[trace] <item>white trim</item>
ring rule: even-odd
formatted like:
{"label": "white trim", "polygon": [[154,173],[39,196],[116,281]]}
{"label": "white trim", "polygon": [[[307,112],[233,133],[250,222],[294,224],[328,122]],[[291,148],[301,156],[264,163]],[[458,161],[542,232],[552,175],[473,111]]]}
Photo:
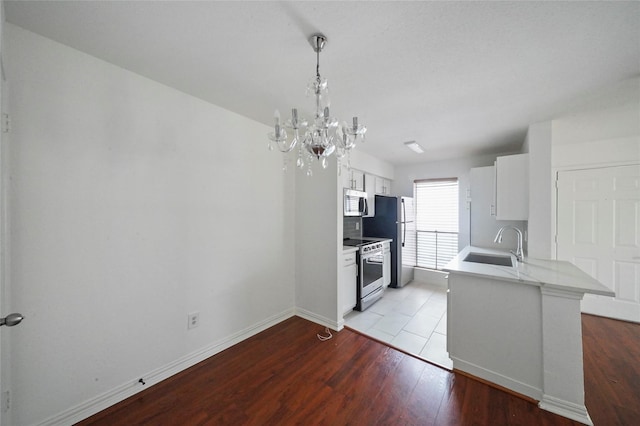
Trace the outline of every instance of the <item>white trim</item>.
{"label": "white trim", "polygon": [[567,165],[562,165],[553,167],[552,170],[558,172],[584,170],[598,169],[603,168],[616,167],[631,166],[640,164],[638,161],[633,160],[629,161],[619,161],[604,163],[583,164]]}
{"label": "white trim", "polygon": [[440,287],[445,289],[448,288],[448,273],[440,270],[436,270],[427,268],[418,267],[414,267],[414,277],[413,281],[423,282]]}
{"label": "white trim", "polygon": [[310,321],[321,325],[329,328],[335,331],[341,331],[344,327],[344,320],[337,322],[312,312],[305,309],[296,307],[295,310],[295,315]]}
{"label": "white trim", "polygon": [[590,426],[594,425],[588,413],[585,405],[581,405],[562,400],[548,395],[543,395],[542,400],[538,403],[539,408],[585,424]]}
{"label": "white trim", "polygon": [[552,177],[551,200],[551,221],[550,225],[551,251],[551,259],[557,260],[557,218],[558,216],[557,211],[558,199],[557,201],[558,192],[558,188],[559,170],[552,168]]}
{"label": "white trim", "polygon": [[[295,315],[295,309],[291,308],[228,336],[211,345],[180,358],[164,366],[135,378],[130,381],[75,406],[34,425],[41,426],[53,426],[74,424],[91,416],[186,369],[260,332],[285,320]],[[143,387],[138,382],[139,377],[143,377],[146,383]]]}
{"label": "white trim", "polygon": [[555,287],[549,284],[543,284],[540,288],[541,294],[545,296],[556,297],[568,299],[582,300],[584,296],[584,292],[567,290],[560,288]]}
{"label": "white trim", "polygon": [[466,361],[460,359],[450,355],[453,362],[453,369],[460,370],[487,381],[494,383],[498,385],[534,399],[538,401],[542,398],[543,394],[542,390],[504,375],[495,372]]}
{"label": "white trim", "polygon": [[[12,312],[10,280],[10,249],[9,182],[10,173],[9,150],[10,134],[0,131],[0,312],[3,316]],[[10,333],[3,332],[0,338],[0,425],[8,424],[12,416],[11,409],[10,394],[8,408],[6,407],[5,392],[11,392],[12,386],[10,343]],[[0,93],[0,113],[3,115],[10,112],[8,101],[8,88],[9,84],[6,80],[2,57],[5,51],[0,48],[0,70],[2,74]],[[4,1],[0,6],[0,41],[4,40],[4,24],[5,20]]]}

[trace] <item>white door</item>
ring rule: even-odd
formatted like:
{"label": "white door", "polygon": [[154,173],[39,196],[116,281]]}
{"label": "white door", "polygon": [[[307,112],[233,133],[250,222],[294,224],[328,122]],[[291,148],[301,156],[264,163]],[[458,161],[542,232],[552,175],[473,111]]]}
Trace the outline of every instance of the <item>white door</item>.
{"label": "white door", "polygon": [[582,312],[640,323],[640,165],[630,165],[559,172],[557,184],[557,259],[571,262],[615,292],[615,297],[585,295],[582,304]]}
{"label": "white door", "polygon": [[[5,309],[7,304],[4,299],[5,291],[5,267],[4,263],[5,243],[5,234],[2,230],[5,217],[4,211],[5,207],[4,197],[5,191],[5,180],[3,177],[5,170],[3,163],[5,156],[5,151],[3,147],[5,143],[5,139],[1,128],[0,131],[0,316],[5,313]],[[2,341],[4,338],[4,330],[0,330],[0,385],[0,414],[0,425],[3,425],[2,414],[5,410],[5,405],[1,402],[5,400],[3,396],[7,386],[8,378],[3,369],[7,367],[3,365],[6,348],[2,349]],[[0,76],[0,106],[2,106],[6,95],[4,80],[4,76]],[[0,118],[5,109],[0,108]]]}
{"label": "white door", "polygon": [[[8,128],[6,124],[2,123],[0,131],[0,317],[5,317],[9,312],[10,306],[7,299],[8,292],[6,288],[8,275],[7,270],[7,252],[8,248],[7,237],[7,198],[8,172],[7,163]],[[8,347],[7,340],[10,332],[6,326],[1,326],[0,332],[0,425],[7,424],[8,397],[9,385],[11,382],[9,374],[10,371],[9,366]],[[7,85],[4,76],[4,72],[0,77],[0,120],[5,121],[5,115],[8,111],[7,104]]]}

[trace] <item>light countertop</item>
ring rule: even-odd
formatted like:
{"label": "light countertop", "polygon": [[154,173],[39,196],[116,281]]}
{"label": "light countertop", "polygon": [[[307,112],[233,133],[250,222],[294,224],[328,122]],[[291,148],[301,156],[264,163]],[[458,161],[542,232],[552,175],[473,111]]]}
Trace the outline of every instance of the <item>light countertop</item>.
{"label": "light countertop", "polygon": [[443,268],[444,271],[469,275],[494,278],[500,280],[508,281],[579,293],[589,293],[610,296],[615,296],[614,292],[569,262],[546,259],[524,258],[523,262],[516,262],[515,256],[511,255],[514,267],[502,266],[464,261],[463,259],[471,252],[485,254],[510,255],[508,252],[471,246],[467,246]]}
{"label": "light countertop", "polygon": [[388,242],[392,242],[393,240],[394,239],[386,238],[367,237],[363,237],[362,240],[370,241],[375,242],[383,242],[381,243]]}
{"label": "light countertop", "polygon": [[[383,238],[367,237],[363,237],[359,239],[361,239],[366,241],[379,242],[385,243],[386,242],[392,242],[393,240],[389,238]],[[343,246],[343,254],[348,254],[352,252],[358,251],[359,249],[358,247],[350,246]]]}

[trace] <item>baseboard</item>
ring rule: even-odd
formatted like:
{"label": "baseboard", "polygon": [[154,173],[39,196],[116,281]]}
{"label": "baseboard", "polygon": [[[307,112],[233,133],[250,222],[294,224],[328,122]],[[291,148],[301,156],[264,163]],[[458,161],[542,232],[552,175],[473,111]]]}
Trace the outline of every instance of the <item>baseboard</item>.
{"label": "baseboard", "polygon": [[337,322],[302,308],[295,308],[295,315],[321,325],[329,328],[335,331],[341,331],[344,327],[344,320]]}
{"label": "baseboard", "polygon": [[447,278],[448,274],[445,272],[434,270],[416,267],[414,270],[414,281],[423,282],[434,285],[439,286],[437,287],[447,288],[448,284]]}
{"label": "baseboard", "polygon": [[586,425],[593,426],[593,423],[588,413],[585,405],[580,405],[547,395],[543,395],[542,399],[539,404],[540,408],[545,410],[582,423]]}
{"label": "baseboard", "polygon": [[[257,323],[216,342],[211,345],[180,358],[173,362],[134,379],[100,395],[34,425],[41,426],[53,426],[74,424],[91,416],[115,404],[198,363],[246,339],[295,315],[297,309],[291,308]],[[143,377],[146,383],[143,387],[138,381],[139,377]]]}
{"label": "baseboard", "polygon": [[460,359],[450,355],[453,362],[453,370],[459,370],[486,381],[508,389],[512,391],[530,398],[537,401],[541,400],[543,394],[542,390],[514,379]]}

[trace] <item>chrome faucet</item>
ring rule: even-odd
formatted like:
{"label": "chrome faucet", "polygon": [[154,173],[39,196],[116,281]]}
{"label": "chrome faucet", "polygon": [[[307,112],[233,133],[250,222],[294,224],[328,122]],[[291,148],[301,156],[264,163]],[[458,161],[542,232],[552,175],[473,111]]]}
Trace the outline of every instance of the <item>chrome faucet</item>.
{"label": "chrome faucet", "polygon": [[518,236],[517,243],[517,248],[515,252],[509,251],[514,254],[516,258],[521,263],[523,259],[523,235],[521,230],[516,227],[512,226],[503,226],[498,232],[494,240],[495,243],[502,243],[503,233],[506,229],[512,229],[516,232]]}

